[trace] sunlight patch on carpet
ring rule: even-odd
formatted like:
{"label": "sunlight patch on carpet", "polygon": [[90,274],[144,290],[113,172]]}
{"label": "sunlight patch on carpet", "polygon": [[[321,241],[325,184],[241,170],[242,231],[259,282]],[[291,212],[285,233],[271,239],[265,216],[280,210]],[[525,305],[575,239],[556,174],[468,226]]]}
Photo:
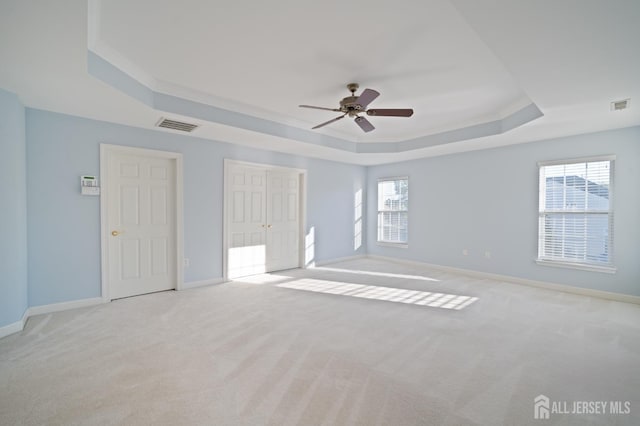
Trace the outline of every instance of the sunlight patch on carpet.
{"label": "sunlight patch on carpet", "polygon": [[441,280],[424,276],[392,273],[371,271],[367,271],[350,269],[344,269],[328,267],[315,267],[314,269],[325,271],[345,273],[367,275],[378,276],[383,277],[396,278],[417,280],[432,281],[437,282]]}
{"label": "sunlight patch on carpet", "polygon": [[425,306],[456,310],[460,310],[465,308],[479,299],[476,297],[414,290],[341,282],[312,279],[307,278],[279,284],[278,283],[277,287],[354,297]]}

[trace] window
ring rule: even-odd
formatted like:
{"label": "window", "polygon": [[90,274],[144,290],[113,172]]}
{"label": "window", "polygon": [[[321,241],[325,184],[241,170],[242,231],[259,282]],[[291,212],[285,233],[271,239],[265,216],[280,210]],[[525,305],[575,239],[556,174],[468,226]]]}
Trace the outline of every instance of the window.
{"label": "window", "polygon": [[408,178],[391,178],[378,180],[378,242],[406,245],[408,240]]}
{"label": "window", "polygon": [[541,163],[539,173],[539,234],[538,263],[574,267],[581,269],[598,270],[609,272],[615,272],[613,265],[613,213],[612,206],[614,157],[601,157],[596,159]]}

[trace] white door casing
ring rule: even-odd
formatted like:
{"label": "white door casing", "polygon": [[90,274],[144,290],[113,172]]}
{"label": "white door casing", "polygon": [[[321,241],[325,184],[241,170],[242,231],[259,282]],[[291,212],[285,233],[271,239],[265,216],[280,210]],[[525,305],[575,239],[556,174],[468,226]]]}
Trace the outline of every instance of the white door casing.
{"label": "white door casing", "polygon": [[182,281],[182,236],[181,155],[159,151],[101,145],[101,156],[103,189],[101,198],[103,217],[103,298],[107,300],[172,289],[180,289]]}
{"label": "white door casing", "polygon": [[302,231],[303,219],[301,197],[301,180],[305,171],[264,165],[225,160],[225,179],[224,260],[225,278],[231,279],[244,276],[298,267],[302,265],[300,254],[303,243],[300,237]]}

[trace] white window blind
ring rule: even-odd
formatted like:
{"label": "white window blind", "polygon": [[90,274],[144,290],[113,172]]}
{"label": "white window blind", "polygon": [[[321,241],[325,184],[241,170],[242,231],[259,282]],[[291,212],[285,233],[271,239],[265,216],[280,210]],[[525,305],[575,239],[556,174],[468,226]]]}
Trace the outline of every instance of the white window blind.
{"label": "white window blind", "polygon": [[600,158],[587,161],[568,161],[561,163],[540,164],[539,177],[539,240],[538,261],[556,262],[564,264],[597,268],[613,268],[613,211],[612,207],[613,183],[613,158]]}
{"label": "white window blind", "polygon": [[378,242],[406,244],[408,240],[408,178],[394,178],[382,179],[378,181]]}

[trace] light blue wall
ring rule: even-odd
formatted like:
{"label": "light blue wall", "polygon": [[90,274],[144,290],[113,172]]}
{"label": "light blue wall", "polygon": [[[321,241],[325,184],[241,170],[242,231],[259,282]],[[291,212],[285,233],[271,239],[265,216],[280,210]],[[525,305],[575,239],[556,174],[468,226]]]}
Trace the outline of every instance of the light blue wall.
{"label": "light blue wall", "polygon": [[[640,160],[640,127],[623,129],[451,155],[368,168],[368,253],[478,271],[640,296]],[[614,234],[615,263],[618,269],[615,275],[536,265],[538,221],[538,161],[575,158],[615,153]],[[409,245],[407,249],[383,247],[376,244],[376,182],[379,177],[409,175]],[[485,258],[485,251],[491,251],[491,259]],[[462,254],[464,248],[469,250],[468,257]]]}
{"label": "light blue wall", "polygon": [[25,109],[16,95],[0,89],[0,222],[1,226],[0,249],[0,327],[20,321],[27,307],[27,229],[26,182]]}
{"label": "light blue wall", "polygon": [[[315,229],[315,261],[368,253],[627,294],[640,295],[640,264],[637,260],[640,237],[640,193],[637,188],[640,181],[640,127],[632,128],[367,168],[249,148],[163,132],[135,128],[27,108],[25,126],[24,109],[15,96],[0,91],[2,149],[0,159],[3,225],[12,223],[0,245],[2,272],[0,326],[19,320],[26,307],[100,296],[100,237],[99,198],[79,195],[79,175],[87,174],[99,175],[99,143],[106,143],[180,152],[184,154],[185,226],[185,256],[190,258],[190,267],[185,270],[185,283],[222,277],[222,224],[223,162],[224,158],[308,169],[307,229]],[[537,266],[534,261],[537,253],[537,161],[616,153],[615,190],[615,261],[619,272],[614,275]],[[410,176],[409,249],[384,248],[376,244],[376,182],[379,177]],[[355,193],[364,188],[365,237],[360,248],[354,249]],[[27,188],[21,187],[25,172],[25,127]],[[25,253],[28,246],[28,287]],[[491,259],[484,258],[484,251],[491,251]],[[469,250],[469,256],[461,255],[464,248]]]}
{"label": "light blue wall", "polygon": [[141,129],[27,108],[28,195],[29,253],[29,305],[34,306],[100,296],[100,225],[98,197],[79,195],[79,176],[84,174],[99,175],[99,143],[107,143],[184,153],[184,207],[185,257],[190,258],[190,267],[185,270],[185,282],[214,279],[222,277],[222,230],[223,162],[225,158],[306,169],[308,173],[307,200],[307,229],[315,228],[315,261],[364,253],[364,246],[354,251],[354,193],[365,186],[366,171],[363,167],[302,157],[243,147],[164,132]]}

